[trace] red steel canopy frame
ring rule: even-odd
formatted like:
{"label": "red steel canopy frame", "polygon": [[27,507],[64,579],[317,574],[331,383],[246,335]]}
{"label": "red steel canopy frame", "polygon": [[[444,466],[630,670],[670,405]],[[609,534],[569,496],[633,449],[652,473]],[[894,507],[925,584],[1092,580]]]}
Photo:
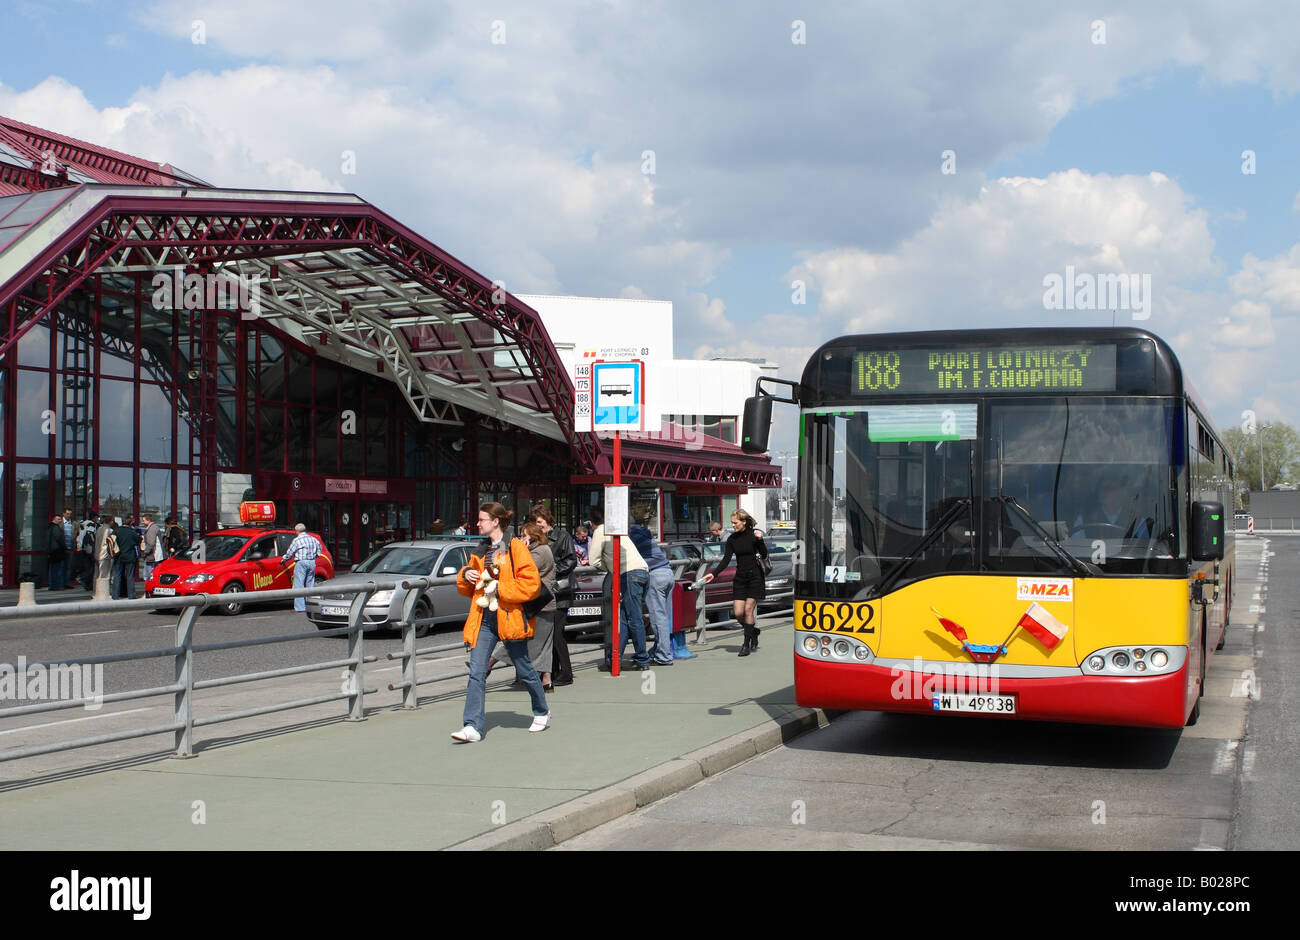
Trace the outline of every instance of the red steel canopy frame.
{"label": "red steel canopy frame", "polygon": [[609,462],[593,435],[574,432],[572,385],[537,312],[357,196],[84,184],[8,243],[0,257],[0,356],[89,277],[97,273],[156,272],[183,266],[186,272],[240,278],[260,286],[263,318],[286,320],[303,339],[338,340],[354,356],[375,364],[377,372],[388,368],[419,418],[428,421],[458,421],[457,406],[485,413],[570,445],[583,472],[608,472]]}

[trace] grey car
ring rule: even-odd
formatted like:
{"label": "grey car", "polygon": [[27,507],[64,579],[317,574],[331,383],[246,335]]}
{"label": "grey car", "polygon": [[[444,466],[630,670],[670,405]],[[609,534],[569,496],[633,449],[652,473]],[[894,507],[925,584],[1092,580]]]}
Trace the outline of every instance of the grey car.
{"label": "grey car", "polygon": [[[395,580],[425,576],[443,577],[454,576],[466,563],[477,541],[456,538],[391,542],[379,548],[349,572],[338,575],[326,584],[331,587],[357,587],[372,581]],[[434,620],[417,628],[417,636],[426,636],[434,626],[463,625],[468,609],[468,600],[460,595],[454,584],[426,587],[416,605],[413,620]],[[366,604],[363,615],[366,630],[397,629],[407,592],[399,586],[395,589],[376,592]],[[321,630],[345,625],[352,595],[339,593],[306,599],[306,616]]]}

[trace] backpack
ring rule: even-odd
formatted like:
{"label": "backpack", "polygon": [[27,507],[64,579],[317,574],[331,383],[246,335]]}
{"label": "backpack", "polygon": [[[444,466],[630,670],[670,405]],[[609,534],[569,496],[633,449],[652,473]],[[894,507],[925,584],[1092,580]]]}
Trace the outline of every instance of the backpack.
{"label": "backpack", "polygon": [[110,531],[106,536],[105,545],[109,557],[114,558],[118,555],[119,547],[115,533]]}
{"label": "backpack", "polygon": [[95,526],[83,526],[80,538],[80,547],[82,551],[88,555],[93,555],[95,536]]}

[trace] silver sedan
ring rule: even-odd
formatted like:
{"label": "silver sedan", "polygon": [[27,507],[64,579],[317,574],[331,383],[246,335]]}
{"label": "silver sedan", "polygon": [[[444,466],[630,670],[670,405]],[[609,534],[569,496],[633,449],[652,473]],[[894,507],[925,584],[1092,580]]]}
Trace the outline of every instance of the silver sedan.
{"label": "silver sedan", "polygon": [[[415,540],[389,543],[378,549],[349,572],[341,574],[327,582],[328,587],[358,587],[372,581],[430,576],[435,577],[453,577],[467,562],[475,543],[462,540]],[[413,617],[415,621],[432,621],[417,626],[417,636],[426,636],[434,626],[463,625],[468,609],[468,600],[459,594],[453,583],[425,588],[415,606]],[[366,630],[398,629],[407,592],[399,586],[395,589],[379,591],[371,597],[364,608],[363,619]],[[346,625],[348,611],[353,595],[341,593],[306,599],[306,616],[321,630]]]}

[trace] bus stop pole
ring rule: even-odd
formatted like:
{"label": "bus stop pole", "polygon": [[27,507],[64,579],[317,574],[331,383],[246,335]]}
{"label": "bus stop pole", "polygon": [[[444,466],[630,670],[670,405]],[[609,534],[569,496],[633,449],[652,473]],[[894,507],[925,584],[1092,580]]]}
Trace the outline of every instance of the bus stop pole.
{"label": "bus stop pole", "polygon": [[[612,569],[608,576],[613,578],[611,622],[612,633],[611,668],[611,677],[620,676],[620,654],[621,650],[620,633],[620,581],[621,571],[620,556],[621,536],[615,535],[613,540]],[[621,485],[621,432],[616,430],[613,445],[613,485]],[[605,519],[607,529],[609,520]],[[607,530],[606,537],[610,537]]]}

